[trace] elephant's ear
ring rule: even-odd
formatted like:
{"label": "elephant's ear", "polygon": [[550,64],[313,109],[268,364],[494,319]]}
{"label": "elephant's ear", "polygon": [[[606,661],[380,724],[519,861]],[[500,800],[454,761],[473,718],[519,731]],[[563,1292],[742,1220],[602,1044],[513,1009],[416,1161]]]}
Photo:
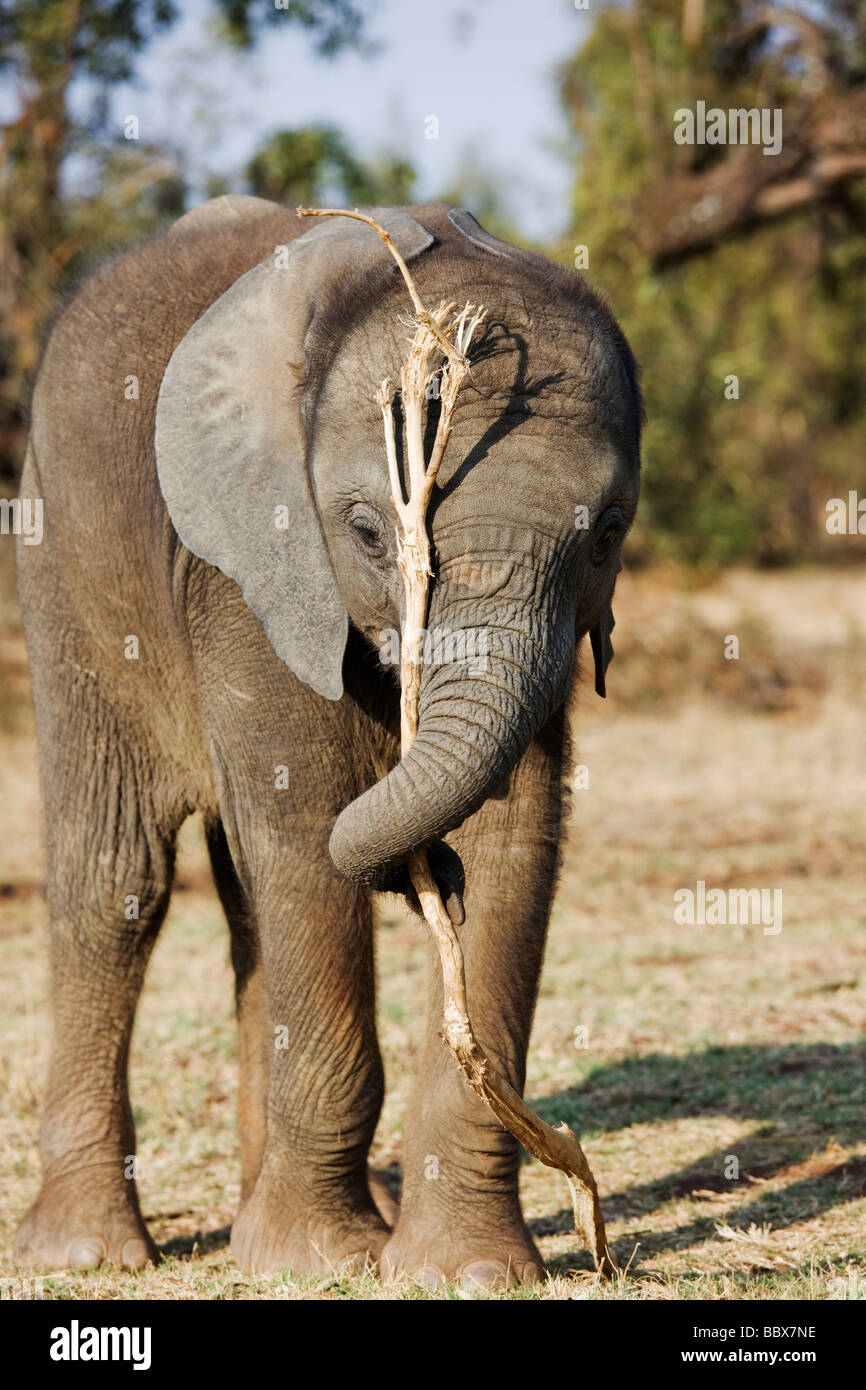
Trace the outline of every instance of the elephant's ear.
{"label": "elephant's ear", "polygon": [[451,208],[447,215],[452,225],[474,244],[494,255],[517,260],[521,257],[520,249],[505,242],[486,231],[472,214],[466,208]]}
{"label": "elephant's ear", "polygon": [[[342,695],[342,659],[349,623],[338,592],[308,473],[301,401],[306,372],[305,339],[332,284],[355,280],[395,263],[372,228],[348,219],[326,219],[240,277],[188,331],[169,361],[159,395],[156,420],[156,448],[159,483],[173,524],[184,546],[240,584],[247,605],[258,616],[274,649],[300,679],[333,701]],[[431,234],[402,210],[372,208],[372,213],[389,233],[406,261],[433,243]]]}
{"label": "elephant's ear", "polygon": [[607,668],[614,655],[610,634],[615,624],[612,608],[608,607],[601,619],[590,631],[590,637],[595,666],[595,689],[597,694],[603,698],[606,696],[606,674]]}

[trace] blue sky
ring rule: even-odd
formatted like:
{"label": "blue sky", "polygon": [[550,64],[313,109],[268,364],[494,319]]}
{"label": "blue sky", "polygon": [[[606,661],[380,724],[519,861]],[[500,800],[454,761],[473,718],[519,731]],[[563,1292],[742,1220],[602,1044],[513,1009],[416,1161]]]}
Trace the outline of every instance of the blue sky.
{"label": "blue sky", "polygon": [[[329,61],[316,57],[301,31],[268,24],[254,52],[238,54],[213,41],[208,32],[209,6],[202,0],[181,5],[182,21],[150,47],[140,63],[137,83],[114,92],[111,111],[118,127],[127,113],[139,116],[142,141],[172,142],[185,153],[200,187],[208,173],[239,169],[271,130],[324,120],[340,126],[362,158],[386,149],[406,155],[419,171],[422,198],[441,190],[468,155],[501,178],[510,212],[526,237],[548,238],[566,228],[572,169],[555,151],[568,137],[552,78],[557,63],[577,49],[593,20],[592,12],[575,10],[573,0],[444,0],[381,0],[368,33],[384,47],[370,59],[347,53]],[[425,139],[425,118],[438,116],[439,140]]]}

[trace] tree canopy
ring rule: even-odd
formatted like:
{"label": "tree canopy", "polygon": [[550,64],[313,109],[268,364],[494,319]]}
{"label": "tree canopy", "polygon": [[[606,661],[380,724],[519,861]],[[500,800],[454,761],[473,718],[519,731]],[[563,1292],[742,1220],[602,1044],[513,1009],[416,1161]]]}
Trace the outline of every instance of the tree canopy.
{"label": "tree canopy", "polygon": [[[864,319],[866,302],[866,11],[854,0],[827,0],[820,23],[790,9],[734,0],[638,0],[627,9],[610,7],[597,15],[587,41],[561,71],[561,95],[576,137],[572,243],[587,246],[589,275],[609,292],[644,371],[647,418],[640,538],[644,552],[713,564],[748,558],[772,564],[818,553],[828,540],[823,524],[826,500],[861,478],[866,420]],[[761,145],[679,144],[674,139],[676,113],[701,101],[707,109],[780,109],[784,136],[779,155],[764,155]]]}
{"label": "tree canopy", "polygon": [[[135,149],[105,138],[107,99],[111,86],[133,75],[136,57],[155,35],[175,22],[179,12],[172,0],[0,0],[0,71],[15,75],[20,109],[3,129],[0,167],[0,471],[13,472],[22,457],[25,429],[22,401],[37,358],[40,328],[52,311],[61,277],[79,257],[87,265],[92,246],[111,249],[154,231],[163,217],[183,212],[183,180],[164,150]],[[307,31],[318,51],[328,56],[361,42],[366,0],[212,0],[225,40],[249,46],[266,25],[283,22]],[[97,159],[104,174],[100,213],[94,214],[94,201],[63,197],[60,175],[66,158],[98,140]],[[75,79],[87,80],[91,97],[89,114],[83,122],[71,120],[69,91]]]}

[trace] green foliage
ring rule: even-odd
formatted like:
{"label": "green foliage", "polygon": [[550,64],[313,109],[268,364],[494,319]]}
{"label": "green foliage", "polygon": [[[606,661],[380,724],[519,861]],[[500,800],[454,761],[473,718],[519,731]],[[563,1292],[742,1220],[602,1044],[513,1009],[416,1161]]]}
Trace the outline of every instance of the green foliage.
{"label": "green foliage", "polygon": [[[183,179],[168,153],[151,148],[132,150],[105,138],[110,87],[134,75],[136,55],[180,14],[173,0],[0,0],[0,72],[15,72],[20,108],[3,130],[0,151],[0,474],[13,477],[21,463],[26,432],[23,403],[37,359],[41,326],[53,311],[64,274],[86,271],[100,256],[153,233],[168,219],[183,211]],[[271,0],[211,0],[223,35],[235,43],[250,45],[267,22],[289,24],[308,33],[317,51],[327,55],[360,43],[367,0],[281,0],[279,9]],[[71,155],[84,155],[99,183],[91,193],[65,194],[61,175]],[[91,108],[77,124],[69,115],[69,88],[83,77]],[[396,162],[382,173],[393,189],[409,176]]]}
{"label": "green foliage", "polygon": [[88,185],[64,200],[65,220],[69,236],[78,249],[73,266],[77,277],[87,274],[106,257],[166,230],[186,209],[186,187],[181,171],[175,161],[156,145],[121,142],[99,145],[91,153]]}
{"label": "green foliage", "polygon": [[[848,185],[843,197],[818,202],[784,219],[747,226],[696,255],[665,265],[654,264],[640,245],[639,201],[688,164],[694,171],[731,157],[724,147],[679,148],[673,141],[674,111],[703,98],[710,107],[781,106],[787,116],[809,70],[799,60],[779,65],[773,87],[767,87],[765,48],[733,44],[737,29],[754,10],[739,0],[706,0],[702,46],[689,54],[681,38],[682,0],[640,0],[629,13],[610,9],[598,15],[588,40],[561,73],[561,92],[578,138],[571,243],[589,247],[589,278],[606,288],[642,366],[647,413],[644,484],[637,538],[637,553],[713,567],[741,560],[780,563],[832,552],[824,528],[825,502],[862,480],[866,401],[862,386],[866,371],[866,182]],[[851,88],[866,69],[866,22],[844,3],[826,6],[825,20],[834,18],[835,65]],[[725,399],[725,377],[739,378],[739,399]]]}
{"label": "green foliage", "polygon": [[333,126],[311,125],[302,128],[277,132],[260,148],[247,166],[246,174],[252,193],[278,202],[300,205],[376,205],[405,204],[411,201],[416,175],[410,163],[398,155],[388,154],[370,163],[362,163],[353,153],[344,137]]}
{"label": "green foliage", "polygon": [[330,57],[347,47],[361,48],[366,46],[363,37],[365,0],[358,3],[353,0],[218,0],[222,32],[233,42],[245,47],[254,41],[257,26],[264,21],[291,23],[310,33],[319,54]]}
{"label": "green foliage", "polygon": [[77,6],[65,0],[4,0],[0,7],[0,68],[14,66],[24,76],[28,75],[40,84],[54,85],[67,74],[67,68],[107,83],[128,79],[132,71],[132,57],[158,30],[174,20],[176,12],[171,0],[82,0]]}
{"label": "green foliage", "polygon": [[[362,161],[339,130],[329,125],[312,125],[275,132],[254,155],[245,172],[251,193],[289,205],[365,206],[406,205],[416,201],[416,170],[406,157],[392,151]],[[519,231],[504,206],[501,180],[468,152],[459,164],[450,184],[435,194],[442,201],[469,208],[490,231],[506,239],[520,240]]]}

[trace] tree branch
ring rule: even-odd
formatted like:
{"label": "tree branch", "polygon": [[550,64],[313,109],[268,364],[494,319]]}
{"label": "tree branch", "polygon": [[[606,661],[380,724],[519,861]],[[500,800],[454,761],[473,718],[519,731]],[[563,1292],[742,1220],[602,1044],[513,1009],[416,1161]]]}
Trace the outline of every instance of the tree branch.
{"label": "tree branch", "polygon": [[783,148],[777,156],[766,156],[760,146],[741,146],[721,162],[695,172],[680,171],[656,181],[635,203],[637,237],[646,254],[658,265],[683,259],[755,223],[770,220],[834,196],[850,180],[863,176],[866,159],[866,89],[831,97],[825,95],[804,103],[786,119]]}

